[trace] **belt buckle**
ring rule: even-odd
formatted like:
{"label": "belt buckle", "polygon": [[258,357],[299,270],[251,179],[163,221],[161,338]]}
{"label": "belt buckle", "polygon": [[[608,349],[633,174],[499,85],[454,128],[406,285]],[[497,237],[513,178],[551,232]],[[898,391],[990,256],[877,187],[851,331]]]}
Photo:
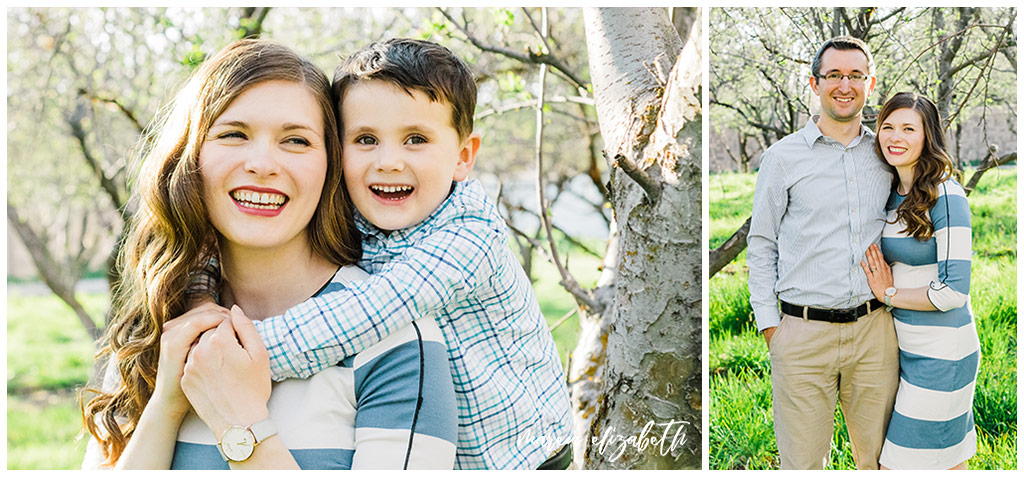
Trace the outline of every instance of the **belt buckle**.
{"label": "belt buckle", "polygon": [[856,307],[849,309],[843,309],[839,310],[833,309],[829,310],[830,314],[830,318],[837,323],[849,323],[854,322],[858,319]]}

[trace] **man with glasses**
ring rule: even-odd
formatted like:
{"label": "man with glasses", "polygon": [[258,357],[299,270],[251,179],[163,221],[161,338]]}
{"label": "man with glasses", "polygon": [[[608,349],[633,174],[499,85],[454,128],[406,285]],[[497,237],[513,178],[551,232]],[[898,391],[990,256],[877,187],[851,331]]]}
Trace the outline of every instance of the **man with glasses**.
{"label": "man with glasses", "polygon": [[837,395],[848,427],[854,458],[858,469],[876,469],[899,381],[898,348],[891,314],[873,296],[860,265],[869,244],[879,243],[893,174],[875,151],[875,135],[861,123],[863,108],[874,87],[873,62],[867,45],[858,39],[846,36],[830,39],[819,48],[812,63],[811,88],[820,101],[821,114],[812,116],[805,127],[770,146],[762,155],[753,202],[752,220],[748,236],[749,291],[755,320],[769,347],[773,388],[773,416],[782,469],[821,469],[828,462]]}

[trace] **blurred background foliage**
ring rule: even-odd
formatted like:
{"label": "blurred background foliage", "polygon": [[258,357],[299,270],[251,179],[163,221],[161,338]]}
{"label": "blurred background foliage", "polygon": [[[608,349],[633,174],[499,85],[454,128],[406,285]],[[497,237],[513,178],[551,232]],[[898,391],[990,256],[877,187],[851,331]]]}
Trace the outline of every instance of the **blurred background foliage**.
{"label": "blurred background foliage", "polygon": [[955,159],[974,166],[986,159],[992,146],[998,155],[1016,151],[1017,97],[1016,8],[953,7],[949,8],[877,7],[849,8],[796,7],[792,8],[713,8],[710,17],[710,171],[751,171],[757,168],[759,155],[767,146],[805,125],[809,115],[819,112],[809,85],[810,63],[819,45],[833,36],[850,35],[865,40],[873,53],[877,86],[865,109],[865,124],[874,127],[874,116],[886,99],[898,92],[911,91],[924,94],[936,102],[943,117],[949,120],[948,138]]}

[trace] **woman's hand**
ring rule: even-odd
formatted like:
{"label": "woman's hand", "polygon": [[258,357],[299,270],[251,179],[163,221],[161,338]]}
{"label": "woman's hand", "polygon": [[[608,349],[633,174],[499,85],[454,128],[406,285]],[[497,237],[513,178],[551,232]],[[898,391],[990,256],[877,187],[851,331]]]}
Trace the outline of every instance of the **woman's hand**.
{"label": "woman's hand", "polygon": [[202,333],[224,323],[230,323],[229,311],[211,302],[207,302],[195,307],[179,317],[166,322],[163,326],[156,380],[153,394],[141,415],[134,433],[117,462],[115,469],[169,469],[172,462],[177,434],[181,423],[189,408],[189,403],[181,387],[184,366],[191,347]]}
{"label": "woman's hand", "polygon": [[168,321],[164,324],[160,344],[160,350],[154,394],[150,402],[155,405],[162,405],[169,415],[180,420],[184,417],[190,406],[181,388],[184,366],[190,349],[202,333],[230,320],[230,315],[228,310],[212,302],[205,302],[174,319]]}
{"label": "woman's hand", "polygon": [[236,304],[230,311],[230,320],[225,320],[216,328],[203,334],[188,356],[185,366],[181,386],[192,407],[219,440],[227,428],[233,425],[247,426],[268,417],[267,403],[271,392],[271,383],[268,354],[253,324]]}
{"label": "woman's hand", "polygon": [[874,296],[880,301],[884,301],[885,290],[893,286],[893,279],[890,267],[885,261],[884,257],[877,244],[872,244],[865,253],[866,261],[862,261],[861,265],[867,278],[868,284]]}

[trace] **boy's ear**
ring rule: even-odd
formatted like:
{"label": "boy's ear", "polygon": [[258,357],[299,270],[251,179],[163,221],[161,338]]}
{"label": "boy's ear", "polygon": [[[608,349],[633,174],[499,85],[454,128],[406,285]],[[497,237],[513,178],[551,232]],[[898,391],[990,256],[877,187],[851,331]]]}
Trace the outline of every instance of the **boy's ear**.
{"label": "boy's ear", "polygon": [[470,135],[464,142],[459,152],[459,157],[454,174],[453,181],[463,181],[468,177],[475,163],[476,156],[479,150],[481,144],[482,138],[480,134],[474,131]]}

